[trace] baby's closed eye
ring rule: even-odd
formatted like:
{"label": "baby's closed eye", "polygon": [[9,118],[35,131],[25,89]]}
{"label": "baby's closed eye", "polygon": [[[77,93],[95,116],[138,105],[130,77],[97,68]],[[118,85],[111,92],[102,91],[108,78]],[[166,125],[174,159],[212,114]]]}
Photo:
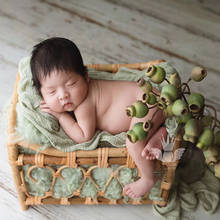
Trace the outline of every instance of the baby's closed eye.
{"label": "baby's closed eye", "polygon": [[52,95],[53,95],[57,92],[56,91],[55,89],[49,89],[51,90],[47,90],[47,94]]}
{"label": "baby's closed eye", "polygon": [[71,87],[75,85],[76,82],[74,81],[75,82],[70,82],[66,84],[68,86],[66,87]]}

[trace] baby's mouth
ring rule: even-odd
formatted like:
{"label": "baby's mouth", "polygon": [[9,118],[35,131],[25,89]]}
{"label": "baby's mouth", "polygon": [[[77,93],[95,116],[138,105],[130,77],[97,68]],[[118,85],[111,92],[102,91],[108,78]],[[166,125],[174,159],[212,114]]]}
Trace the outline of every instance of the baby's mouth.
{"label": "baby's mouth", "polygon": [[67,102],[63,102],[65,101],[61,102],[61,104],[63,107],[63,108],[68,110],[69,109],[73,107],[73,103]]}

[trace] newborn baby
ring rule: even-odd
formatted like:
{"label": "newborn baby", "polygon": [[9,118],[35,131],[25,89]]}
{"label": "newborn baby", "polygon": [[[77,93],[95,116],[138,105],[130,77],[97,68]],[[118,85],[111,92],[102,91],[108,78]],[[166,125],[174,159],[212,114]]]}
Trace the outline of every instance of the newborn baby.
{"label": "newborn baby", "polygon": [[[129,131],[136,122],[144,122],[152,118],[156,108],[151,109],[145,117],[140,119],[128,117],[125,110],[127,106],[131,105],[136,101],[142,99],[143,91],[138,87],[136,82],[120,81],[95,80],[88,77],[87,69],[84,65],[81,55],[77,47],[72,41],[62,38],[50,38],[36,45],[33,50],[31,60],[31,68],[34,85],[37,89],[42,97],[41,110],[56,117],[66,134],[73,140],[78,143],[86,142],[93,138],[96,129],[104,130],[112,134]],[[123,190],[126,194],[132,198],[136,198],[142,196],[152,188],[155,183],[156,179],[153,173],[155,156],[151,152],[151,147],[161,147],[161,137],[166,135],[166,131],[164,127],[158,128],[163,123],[164,119],[162,112],[158,112],[157,117],[153,117],[153,129],[151,129],[147,137],[143,140],[132,143],[127,137],[126,144],[129,153],[140,171],[141,178],[134,182],[125,186]],[[74,112],[75,120],[70,113],[70,112]]]}

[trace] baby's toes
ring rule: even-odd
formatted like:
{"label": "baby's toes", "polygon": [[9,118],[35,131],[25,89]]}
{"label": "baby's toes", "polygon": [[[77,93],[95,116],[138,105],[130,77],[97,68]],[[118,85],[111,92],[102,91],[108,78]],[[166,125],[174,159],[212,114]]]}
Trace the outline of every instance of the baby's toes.
{"label": "baby's toes", "polygon": [[133,192],[132,191],[129,186],[126,190],[123,191],[127,194],[125,195],[129,195],[127,196],[131,197]]}
{"label": "baby's toes", "polygon": [[126,194],[129,190],[129,186],[127,185],[123,187],[123,190]]}
{"label": "baby's toes", "polygon": [[135,198],[136,196],[136,195],[131,189],[128,193],[128,196],[131,198]]}

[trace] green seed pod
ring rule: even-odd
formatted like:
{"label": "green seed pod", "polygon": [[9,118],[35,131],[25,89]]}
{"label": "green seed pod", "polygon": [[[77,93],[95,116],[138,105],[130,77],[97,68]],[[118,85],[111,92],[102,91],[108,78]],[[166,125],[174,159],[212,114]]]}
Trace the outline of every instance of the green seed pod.
{"label": "green seed pod", "polygon": [[149,108],[148,108],[147,104],[146,104],[141,101],[136,101],[136,102],[126,108],[126,112],[129,117],[134,117],[141,118],[145,117],[148,113],[149,112]]}
{"label": "green seed pod", "polygon": [[202,133],[199,137],[198,142],[196,146],[201,149],[208,149],[208,147],[212,145],[214,139],[214,135],[212,129],[208,128],[205,128]]}
{"label": "green seed pod", "polygon": [[188,111],[186,103],[182,100],[181,99],[177,99],[173,104],[172,109],[173,114],[176,116],[181,116],[186,115]]}
{"label": "green seed pod", "polygon": [[168,85],[163,86],[162,91],[161,89],[160,99],[168,105],[175,101],[178,97],[179,93],[178,94],[178,90],[174,85],[170,84],[166,84]]}
{"label": "green seed pod", "polygon": [[156,66],[156,71],[150,78],[151,81],[157,84],[159,84],[163,82],[166,76],[166,72],[165,71],[162,67]]}
{"label": "green seed pod", "polygon": [[156,72],[156,66],[152,65],[150,65],[147,69],[145,74],[148,78],[149,77],[153,76]]}
{"label": "green seed pod", "polygon": [[205,100],[204,96],[198,93],[191,93],[191,95],[189,95],[187,100],[188,102],[189,108],[191,112],[196,113],[200,112],[203,108],[205,104]]}
{"label": "green seed pod", "polygon": [[142,140],[146,138],[148,134],[148,132],[144,131],[143,126],[143,122],[139,122],[135,124],[134,125],[131,130],[127,131],[127,136],[129,140],[133,143],[137,142],[138,140]]}
{"label": "green seed pod", "polygon": [[167,105],[160,99],[157,100],[157,105],[159,109],[163,109],[162,110],[167,108]]}
{"label": "green seed pod", "polygon": [[214,141],[214,145],[219,146],[220,146],[220,130],[215,133]]}
{"label": "green seed pod", "polygon": [[154,94],[150,93],[146,94],[148,93],[144,93],[142,97],[142,102],[147,103],[151,105],[154,105],[157,101],[156,96]]}
{"label": "green seed pod", "polygon": [[164,109],[165,118],[166,117],[172,117],[173,115],[172,108],[173,104],[169,104],[166,108],[167,109]]}
{"label": "green seed pod", "polygon": [[198,121],[196,119],[192,118],[193,119],[189,119],[185,125],[185,133],[183,137],[184,140],[187,141],[194,143],[196,142],[196,140],[200,133],[200,129]]}
{"label": "green seed pod", "polygon": [[148,94],[148,93],[152,91],[152,85],[149,81],[145,81],[143,78],[139,78],[137,81],[138,86],[142,89],[143,92]]}
{"label": "green seed pod", "polygon": [[198,82],[202,80],[207,76],[207,72],[204,68],[197,66],[198,67],[194,67],[191,73],[191,79]]}
{"label": "green seed pod", "polygon": [[144,131],[148,132],[153,126],[153,123],[149,120],[143,123],[143,127]]}
{"label": "green seed pod", "polygon": [[182,124],[186,124],[188,120],[190,120],[192,118],[192,114],[189,112],[184,115],[180,116],[177,118],[177,122],[181,124],[182,122]]}
{"label": "green seed pod", "polygon": [[181,79],[178,73],[175,73],[171,74],[169,81],[171,84],[178,88],[181,86]]}
{"label": "green seed pod", "polygon": [[216,165],[215,163],[214,170],[215,176],[220,179],[220,163],[219,161]]}
{"label": "green seed pod", "polygon": [[207,150],[203,151],[204,157],[205,155],[206,163],[208,164],[212,163],[212,164],[217,162],[218,155],[218,151],[216,147],[214,146],[210,146]]}
{"label": "green seed pod", "polygon": [[201,124],[203,127],[207,127],[211,126],[213,120],[211,116],[205,115],[207,116],[203,116],[201,120]]}

